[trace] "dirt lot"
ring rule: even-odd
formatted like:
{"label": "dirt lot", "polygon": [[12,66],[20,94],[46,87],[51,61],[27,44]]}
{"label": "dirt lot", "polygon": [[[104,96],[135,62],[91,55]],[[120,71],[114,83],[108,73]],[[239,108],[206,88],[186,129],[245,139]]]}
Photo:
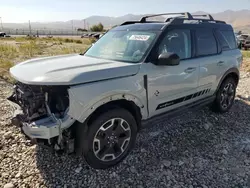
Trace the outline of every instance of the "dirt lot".
{"label": "dirt lot", "polygon": [[[136,146],[132,153],[119,165],[109,170],[94,170],[87,167],[81,159],[73,155],[69,156],[65,154],[61,155],[54,154],[44,146],[39,146],[33,145],[21,134],[19,130],[10,123],[10,119],[12,116],[13,110],[6,100],[11,91],[11,85],[2,80],[0,86],[0,187],[70,187],[132,187],[141,188],[145,187],[196,188],[206,188],[210,187],[215,188],[250,188],[250,78],[250,74],[242,70],[241,79],[237,91],[237,97],[234,105],[230,112],[220,115],[212,112],[207,108],[197,111],[190,111],[177,117],[172,118],[168,122],[164,122],[147,127],[141,130],[138,136]],[[245,63],[244,68],[248,67]],[[244,62],[250,62],[249,59]]]}

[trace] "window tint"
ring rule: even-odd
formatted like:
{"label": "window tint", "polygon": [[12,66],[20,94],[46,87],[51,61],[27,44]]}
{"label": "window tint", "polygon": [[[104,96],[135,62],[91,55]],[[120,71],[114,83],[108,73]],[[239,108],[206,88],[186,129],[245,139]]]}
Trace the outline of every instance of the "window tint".
{"label": "window tint", "polygon": [[190,30],[187,30],[178,29],[170,31],[169,31],[164,38],[159,47],[158,55],[164,52],[173,52],[179,55],[180,59],[186,59],[191,57],[191,39]]}
{"label": "window tint", "polygon": [[233,49],[237,48],[236,42],[236,38],[233,32],[234,31],[229,31],[217,30],[216,33],[217,36],[221,46],[222,46],[222,50],[226,50]]}
{"label": "window tint", "polygon": [[197,52],[197,56],[199,56],[210,55],[217,54],[217,43],[212,31],[213,30],[203,29],[199,29],[201,30],[196,30],[196,34]]}

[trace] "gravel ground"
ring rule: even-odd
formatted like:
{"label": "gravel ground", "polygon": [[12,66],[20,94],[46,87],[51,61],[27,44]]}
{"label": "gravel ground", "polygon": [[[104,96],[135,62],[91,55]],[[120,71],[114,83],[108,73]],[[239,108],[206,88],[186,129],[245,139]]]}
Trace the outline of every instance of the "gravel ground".
{"label": "gravel ground", "polygon": [[83,161],[75,156],[59,155],[54,154],[45,147],[33,145],[27,141],[17,128],[10,124],[10,119],[12,115],[12,109],[5,99],[8,95],[11,89],[10,85],[0,81],[0,187],[10,188],[15,187],[91,187],[95,188],[106,187],[132,187],[141,188],[145,187],[198,188],[218,187],[223,188],[245,188],[250,187],[250,89],[250,75],[243,73],[238,89],[235,104],[230,112],[220,115],[213,113],[206,108],[195,112],[190,111],[181,116],[173,118],[169,122],[165,122],[142,129],[138,136],[136,148],[133,151],[122,163],[115,167],[108,170],[97,170],[91,169],[84,165]]}

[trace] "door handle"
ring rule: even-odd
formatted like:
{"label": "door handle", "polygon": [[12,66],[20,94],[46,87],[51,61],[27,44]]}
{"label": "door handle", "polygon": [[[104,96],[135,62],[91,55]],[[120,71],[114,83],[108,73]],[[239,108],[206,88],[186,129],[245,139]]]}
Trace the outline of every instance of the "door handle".
{"label": "door handle", "polygon": [[196,67],[190,67],[184,70],[186,71],[183,72],[190,73],[191,73],[195,71],[196,69]]}
{"label": "door handle", "polygon": [[224,61],[220,61],[216,64],[219,66],[222,66],[225,62]]}

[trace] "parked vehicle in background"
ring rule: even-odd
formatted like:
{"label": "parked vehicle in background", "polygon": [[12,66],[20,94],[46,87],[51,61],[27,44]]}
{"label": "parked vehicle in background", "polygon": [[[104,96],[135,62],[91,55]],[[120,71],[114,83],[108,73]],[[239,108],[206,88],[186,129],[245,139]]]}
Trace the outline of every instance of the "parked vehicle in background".
{"label": "parked vehicle in background", "polygon": [[249,36],[244,40],[243,45],[245,50],[246,50],[250,49],[250,36]]}
{"label": "parked vehicle in background", "polygon": [[88,33],[83,33],[85,34],[82,34],[81,38],[87,38],[88,37]]}
{"label": "parked vehicle in background", "polygon": [[249,36],[250,38],[250,35],[248,34],[242,34],[236,37],[239,39],[241,43],[241,47],[244,48],[245,48],[244,44],[245,46],[245,41]]}
{"label": "parked vehicle in background", "polygon": [[[85,52],[81,54],[77,54],[40,58],[19,63],[10,69],[10,73],[16,80],[13,92],[9,99],[17,109],[17,116],[13,118],[13,124],[20,126],[25,135],[34,140],[43,142],[51,146],[56,150],[64,150],[70,153],[74,151],[82,156],[91,167],[99,169],[105,169],[115,165],[123,160],[130,152],[135,144],[137,134],[141,127],[147,123],[155,125],[156,121],[170,121],[168,116],[194,107],[209,105],[213,111],[223,113],[229,111],[233,104],[239,79],[239,71],[242,61],[242,53],[237,47],[233,27],[222,21],[214,20],[211,15],[193,15],[187,13],[173,13],[182,16],[170,18],[163,22],[155,22],[147,21],[148,18],[160,15],[155,15],[142,17],[140,21],[128,21],[110,30]],[[195,18],[199,16],[205,19]]]}
{"label": "parked vehicle in background", "polygon": [[0,37],[5,37],[6,33],[4,32],[0,32]]}
{"label": "parked vehicle in background", "polygon": [[236,42],[239,49],[242,49],[242,44],[241,40],[236,36],[238,35],[235,35]]}

